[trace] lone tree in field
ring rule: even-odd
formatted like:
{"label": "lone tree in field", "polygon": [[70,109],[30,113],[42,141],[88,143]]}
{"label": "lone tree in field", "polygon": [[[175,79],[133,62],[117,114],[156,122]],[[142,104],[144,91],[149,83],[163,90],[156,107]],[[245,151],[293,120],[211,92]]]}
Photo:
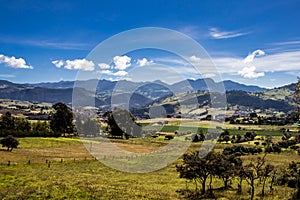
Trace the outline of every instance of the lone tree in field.
{"label": "lone tree in field", "polygon": [[135,118],[130,111],[126,110],[116,109],[115,110],[106,112],[104,116],[107,117],[108,128],[108,132],[114,137],[124,137],[128,139],[131,136],[137,137],[141,135],[141,127],[136,124],[135,122]]}
{"label": "lone tree in field", "polygon": [[51,117],[50,126],[52,130],[56,133],[64,134],[64,136],[67,132],[69,134],[74,132],[73,118],[73,114],[71,109],[65,104],[60,102],[61,103],[56,103],[53,107],[55,111]]}
{"label": "lone tree in field", "polygon": [[7,151],[11,151],[10,152],[14,149],[12,148],[17,148],[19,144],[18,140],[17,140],[12,136],[10,135],[6,137],[2,139],[1,138],[0,144],[1,142],[2,147],[7,147]]}

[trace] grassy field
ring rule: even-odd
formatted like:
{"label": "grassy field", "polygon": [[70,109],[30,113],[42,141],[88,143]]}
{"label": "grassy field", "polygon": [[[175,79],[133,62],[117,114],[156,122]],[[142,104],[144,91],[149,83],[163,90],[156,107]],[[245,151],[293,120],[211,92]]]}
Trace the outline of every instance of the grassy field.
{"label": "grassy field", "polygon": [[[166,168],[154,172],[141,174],[137,173],[126,173],[114,170],[104,165],[93,158],[82,144],[80,139],[72,138],[20,138],[20,147],[10,152],[0,151],[0,199],[184,199],[184,196],[177,191],[186,190],[186,181],[179,178],[175,166],[181,162],[180,159]],[[120,140],[114,140],[114,143],[119,147],[132,152],[147,153],[161,148],[168,143],[168,141],[152,139],[140,139]],[[284,167],[292,160],[299,160],[299,156],[292,152],[286,151],[280,154],[271,154],[267,156],[267,160],[274,165]],[[237,186],[234,180],[232,189],[228,191],[215,190],[216,197],[220,199],[249,199],[248,187],[245,182],[243,186],[244,192],[241,196],[236,195],[236,190]],[[274,195],[267,195],[264,199],[268,200],[275,199],[289,199],[292,189],[285,187],[275,187],[275,191]],[[215,151],[221,151],[230,144],[221,143],[215,147]],[[191,146],[189,151],[200,149],[201,143],[196,143]],[[223,184],[219,181],[215,180],[213,184],[214,188],[219,188]],[[194,185],[191,183],[187,184],[189,189],[194,189]],[[249,160],[257,156],[247,156],[243,159]],[[257,198],[260,198],[258,193],[260,189],[258,186],[257,193]],[[10,160],[10,166],[8,166],[8,160]]]}
{"label": "grassy field", "polygon": [[[218,126],[222,127],[223,130],[228,130],[231,135],[243,134],[247,131],[255,131],[258,135],[263,136],[267,135],[278,136],[282,136],[281,128],[289,129],[293,133],[297,134],[298,128],[292,125],[282,126],[260,125],[238,125],[226,123],[224,124],[219,124],[214,122],[206,121],[200,121],[184,119],[148,119],[150,120],[146,120],[138,121],[146,130],[150,130],[159,129],[158,131],[167,132],[174,132],[179,130],[182,132],[194,132],[198,129],[202,129],[205,132],[209,128],[214,128]],[[163,121],[168,121],[168,123],[162,126],[156,126],[155,123]]]}

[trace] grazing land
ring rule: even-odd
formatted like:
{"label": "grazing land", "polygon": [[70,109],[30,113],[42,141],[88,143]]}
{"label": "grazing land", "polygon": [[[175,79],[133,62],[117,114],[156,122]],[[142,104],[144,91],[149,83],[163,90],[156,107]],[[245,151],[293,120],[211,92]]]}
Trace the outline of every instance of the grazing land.
{"label": "grazing land", "polygon": [[[80,138],[41,138],[30,137],[26,138],[19,138],[20,146],[12,152],[0,151],[0,198],[3,199],[186,199],[186,191],[194,190],[194,184],[184,179],[179,178],[179,174],[176,170],[176,166],[182,163],[181,157],[174,163],[165,168],[158,171],[143,174],[127,173],[117,171],[106,166],[94,159],[89,153],[83,144]],[[131,138],[127,140],[117,139],[110,140],[119,147],[128,151],[140,153],[148,153],[159,149],[170,142],[159,138]],[[249,187],[245,182],[243,185],[243,194],[237,195],[237,189],[238,180],[232,179],[232,188],[228,190],[221,190],[222,182],[218,179],[214,179],[213,184],[214,192],[216,199],[249,199]],[[271,164],[279,168],[285,168],[290,162],[299,160],[299,156],[296,152],[286,148],[281,154],[271,153],[266,156],[266,161]],[[232,134],[241,134],[249,129],[256,130],[259,136],[268,135],[272,135],[274,140],[280,140],[279,127],[267,126],[253,126],[249,127],[245,126],[240,129],[229,124],[224,126]],[[174,120],[164,127],[164,131],[176,131],[180,122],[186,127],[197,126],[204,129],[208,127],[208,123],[185,120]],[[272,196],[268,191],[263,199],[289,199],[294,190],[288,187],[274,186],[274,190]],[[222,152],[224,148],[233,144],[221,142],[216,145],[214,150],[217,152]],[[188,151],[192,152],[199,149],[202,143],[198,142],[191,145]],[[245,163],[262,155],[247,155],[242,157]],[[242,143],[241,145],[250,146],[255,146],[254,141]],[[261,198],[259,193],[261,186],[256,187],[256,197]],[[150,121],[143,121],[144,125],[149,126]]]}

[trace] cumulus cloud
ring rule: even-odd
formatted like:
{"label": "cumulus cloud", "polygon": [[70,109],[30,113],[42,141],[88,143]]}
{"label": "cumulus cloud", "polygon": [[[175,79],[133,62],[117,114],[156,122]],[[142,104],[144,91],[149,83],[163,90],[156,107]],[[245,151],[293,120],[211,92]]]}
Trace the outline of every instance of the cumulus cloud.
{"label": "cumulus cloud", "polygon": [[141,67],[149,65],[153,63],[153,62],[151,59],[150,61],[145,58],[141,59],[138,59],[137,61],[137,65],[141,66]]}
{"label": "cumulus cloud", "polygon": [[51,64],[54,64],[57,68],[61,68],[64,64],[64,61],[62,60],[55,60],[51,62],[53,63]]}
{"label": "cumulus cloud", "polygon": [[[248,55],[243,61],[243,62],[246,66],[244,66],[240,71],[239,69],[238,74],[244,77],[245,78],[256,78],[261,77],[265,75],[264,72],[256,72],[256,67],[252,64],[256,64],[253,62],[256,57],[264,56],[265,54],[265,52],[259,49],[258,49],[249,54]],[[251,62],[251,66],[248,66],[250,64]]]}
{"label": "cumulus cloud", "polygon": [[256,68],[255,66],[251,66],[249,67],[244,67],[242,70],[238,71],[238,74],[246,78],[256,78],[261,77],[265,75],[264,72],[258,72],[260,73],[255,72]]}
{"label": "cumulus cloud", "polygon": [[130,66],[131,66],[131,58],[127,56],[115,56],[113,59],[113,61],[115,65],[115,69],[122,70],[122,71],[126,69]]}
{"label": "cumulus cloud", "polygon": [[100,69],[109,69],[110,67],[111,66],[105,63],[99,63],[98,65]]}
{"label": "cumulus cloud", "polygon": [[127,76],[128,74],[128,72],[124,71],[118,71],[112,74],[115,76]]}
{"label": "cumulus cloud", "polygon": [[190,57],[189,56],[189,60],[192,62],[197,63],[201,61],[201,58],[198,57],[194,55]]}
{"label": "cumulus cloud", "polygon": [[57,67],[60,68],[62,67],[69,70],[76,70],[89,71],[93,71],[95,67],[95,64],[91,61],[89,61],[85,59],[77,59],[73,60],[65,60],[67,61],[59,60],[55,60],[51,62]]}
{"label": "cumulus cloud", "polygon": [[257,50],[256,50],[251,53],[244,59],[244,63],[249,63],[253,62],[254,58],[258,56],[264,56],[265,54],[265,52],[259,49]]}
{"label": "cumulus cloud", "polygon": [[210,28],[210,33],[209,33],[212,38],[217,39],[224,39],[233,38],[249,34],[250,33],[235,31],[221,31],[217,28]]}
{"label": "cumulus cloud", "polygon": [[15,58],[14,56],[8,57],[10,56],[6,56],[2,54],[0,54],[0,64],[3,63],[10,67],[18,69],[33,69],[33,67],[27,64],[25,60],[22,58]]}

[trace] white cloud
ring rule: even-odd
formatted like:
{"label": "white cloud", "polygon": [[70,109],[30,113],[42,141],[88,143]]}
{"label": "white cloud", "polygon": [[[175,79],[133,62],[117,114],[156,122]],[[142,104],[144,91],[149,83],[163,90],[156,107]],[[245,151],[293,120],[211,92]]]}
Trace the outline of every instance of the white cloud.
{"label": "white cloud", "polygon": [[11,74],[0,74],[0,77],[3,78],[15,78],[15,75]]}
{"label": "white cloud", "polygon": [[256,56],[264,56],[265,54],[265,52],[259,49],[257,50],[256,50],[251,53],[244,59],[244,63],[249,63],[253,62],[253,61]]}
{"label": "white cloud", "polygon": [[201,58],[198,57],[194,55],[190,57],[189,56],[189,60],[192,62],[197,63],[201,61]]}
{"label": "white cloud", "polygon": [[255,72],[256,68],[255,66],[252,66],[248,67],[244,67],[241,71],[237,71],[239,72],[237,73],[245,78],[256,78],[261,77],[265,75],[264,72],[258,72],[260,73]]}
{"label": "white cloud", "polygon": [[57,68],[61,68],[64,64],[64,61],[62,60],[55,60],[51,62],[53,63],[51,64],[54,64]]}
{"label": "white cloud", "polygon": [[193,38],[199,38],[201,37],[201,33],[198,27],[197,26],[189,25],[191,26],[187,26],[179,28],[179,32],[181,32]]}
{"label": "white cloud", "polygon": [[18,69],[33,69],[33,67],[27,64],[25,60],[22,58],[15,58],[13,55],[12,57],[6,56],[2,54],[0,54],[0,64],[3,63],[10,67]]}
{"label": "white cloud", "polygon": [[64,66],[66,69],[73,70],[92,71],[93,71],[95,66],[95,64],[91,61],[89,61],[85,59],[76,59],[74,60],[66,60],[66,65]]}
{"label": "white cloud", "polygon": [[113,74],[112,71],[108,70],[104,70],[99,73],[110,75],[108,74]]}
{"label": "white cloud", "polygon": [[[242,57],[226,54],[216,56],[211,58],[214,65],[210,64],[209,59],[205,58],[201,58],[201,62],[195,68],[190,65],[182,59],[175,58],[169,57],[158,57],[154,59],[156,64],[161,65],[162,70],[175,70],[179,74],[185,74],[190,77],[192,77],[197,74],[202,74],[202,77],[205,77],[207,73],[209,77],[212,72],[217,76],[212,78],[219,78],[218,74],[235,75],[239,75],[248,78],[258,78],[264,76],[268,72],[281,72],[285,73],[288,72],[296,77],[300,75],[296,72],[300,72],[300,50],[291,51],[287,52],[277,52],[273,53],[269,52],[264,54],[262,49],[249,54],[244,57]],[[249,59],[251,55],[255,55],[253,59]],[[187,57],[187,59],[191,57]],[[248,61],[253,60],[250,62]]]}
{"label": "white cloud", "polygon": [[100,69],[109,69],[110,67],[111,66],[105,63],[99,63],[98,65]]}
{"label": "white cloud", "polygon": [[57,67],[60,68],[62,67],[69,70],[76,70],[89,71],[93,71],[95,66],[95,64],[91,61],[89,61],[85,59],[77,59],[73,60],[65,60],[67,61],[59,60],[55,60],[51,62]]}
{"label": "white cloud", "polygon": [[216,77],[216,74],[214,73],[206,73],[202,74],[202,77],[205,78],[211,78]]}
{"label": "white cloud", "polygon": [[115,56],[113,59],[113,61],[115,65],[115,69],[121,70],[125,70],[126,69],[130,66],[131,66],[131,58],[127,56]]}
{"label": "white cloud", "polygon": [[118,71],[112,74],[115,76],[127,76],[128,74],[128,72],[124,71]]}
{"label": "white cloud", "polygon": [[245,32],[233,31],[221,31],[217,28],[210,28],[210,33],[209,33],[212,38],[217,39],[224,39],[237,37],[249,34],[250,33]]}
{"label": "white cloud", "polygon": [[281,42],[271,43],[274,45],[281,45],[279,46],[284,45],[300,45],[300,41],[298,40],[294,41]]}
{"label": "white cloud", "polygon": [[137,61],[137,65],[139,65],[141,67],[149,65],[153,63],[153,62],[151,59],[150,61],[145,58],[141,59],[138,59]]}
{"label": "white cloud", "polygon": [[94,46],[93,44],[76,42],[72,41],[64,41],[66,40],[60,41],[43,40],[39,39],[38,40],[34,39],[22,38],[10,37],[5,37],[5,36],[0,38],[1,43],[18,44],[29,46],[34,46],[44,48],[53,49],[57,49],[76,50],[89,50]]}

